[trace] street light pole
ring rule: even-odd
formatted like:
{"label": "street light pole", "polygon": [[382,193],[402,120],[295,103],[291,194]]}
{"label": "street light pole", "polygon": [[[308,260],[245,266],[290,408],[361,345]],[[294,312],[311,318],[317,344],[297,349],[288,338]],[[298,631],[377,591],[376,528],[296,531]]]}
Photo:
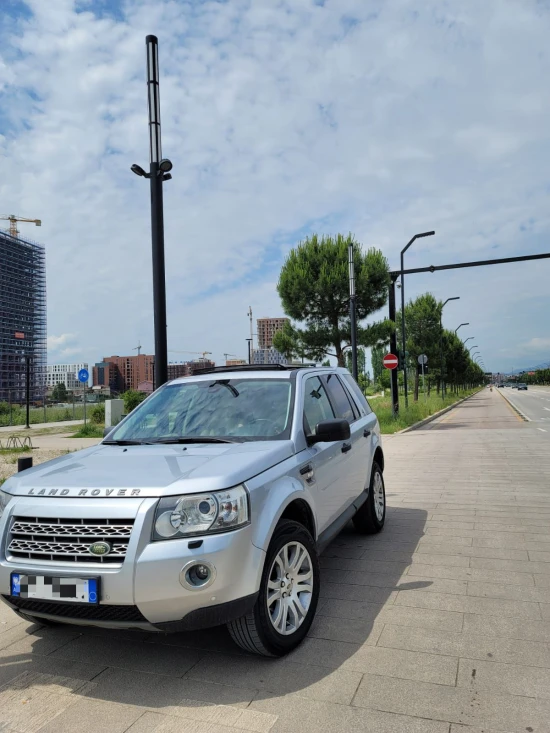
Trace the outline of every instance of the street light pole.
{"label": "street light pole", "polygon": [[457,328],[456,330],[455,328],[455,334],[457,334],[458,330],[463,326],[467,325],[471,325],[468,323],[464,323],[460,324]]}
{"label": "street light pole", "polygon": [[443,334],[442,317],[443,309],[447,303],[451,301],[460,299],[460,296],[456,296],[449,298],[442,304],[440,314],[440,339],[441,361],[441,395],[443,399],[445,396],[444,369],[445,367],[444,361],[443,338]]}
{"label": "street light pole", "polygon": [[471,355],[471,350],[474,348],[478,348],[478,346],[476,345],[471,346],[468,350],[470,355]]}
{"label": "street light pole", "polygon": [[246,340],[248,344],[248,365],[252,364],[252,338],[247,338]]}
{"label": "street light pole", "polygon": [[349,270],[349,287],[350,301],[349,305],[350,311],[351,349],[352,361],[352,375],[356,382],[358,378],[357,339],[356,320],[356,297],[355,286],[354,257],[353,242],[349,241],[348,252],[349,258],[348,262]]}
{"label": "street light pole", "polygon": [[401,266],[401,320],[402,342],[402,352],[403,366],[404,384],[405,406],[408,409],[408,383],[406,357],[406,338],[405,315],[405,301],[404,278],[404,254],[416,239],[434,235],[436,231],[430,231],[428,232],[420,233],[414,235],[401,252],[400,258]]}
{"label": "street light pole", "polygon": [[31,359],[30,355],[25,355],[26,373],[26,423],[25,428],[30,430],[30,359]]}
{"label": "street light pole", "polygon": [[463,345],[465,345],[467,341],[474,339],[476,337],[469,337],[463,341]]}
{"label": "street light pole", "polygon": [[150,168],[148,174],[137,164],[131,165],[131,170],[137,175],[150,179],[151,213],[152,259],[154,314],[155,348],[155,387],[162,386],[168,379],[167,333],[164,240],[163,201],[163,182],[172,178],[170,172],[173,167],[171,161],[162,157],[160,109],[158,49],[158,38],[153,35],[147,35],[146,42],[147,79],[150,150]]}

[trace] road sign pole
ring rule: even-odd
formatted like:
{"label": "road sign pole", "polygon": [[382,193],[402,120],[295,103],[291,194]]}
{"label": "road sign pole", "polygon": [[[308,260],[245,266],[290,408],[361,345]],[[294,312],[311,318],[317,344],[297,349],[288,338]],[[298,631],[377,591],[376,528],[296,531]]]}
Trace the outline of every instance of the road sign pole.
{"label": "road sign pole", "polygon": [[423,385],[423,389],[424,393],[425,401],[427,401],[426,387],[425,382],[425,366],[423,361],[422,366],[422,373]]}
{"label": "road sign pole", "polygon": [[349,303],[350,313],[350,325],[352,368],[352,373],[353,377],[357,382],[358,378],[357,340],[356,313],[355,273],[354,275],[354,259],[353,242],[350,242],[348,249],[349,257],[349,285],[350,299]]}
{"label": "road sign pole", "polygon": [[[390,376],[391,390],[392,414],[394,418],[397,418],[399,414],[399,403],[398,380],[398,375],[397,370],[391,370]],[[395,278],[392,276],[389,288],[389,320],[395,323],[396,317],[395,288]],[[390,335],[390,352],[396,354],[397,354],[397,336],[395,328]]]}

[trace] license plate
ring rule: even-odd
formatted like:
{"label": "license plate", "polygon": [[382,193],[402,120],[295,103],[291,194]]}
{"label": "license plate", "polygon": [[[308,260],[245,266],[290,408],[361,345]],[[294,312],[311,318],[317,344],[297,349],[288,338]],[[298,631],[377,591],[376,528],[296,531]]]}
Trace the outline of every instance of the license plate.
{"label": "license plate", "polygon": [[23,599],[38,599],[51,601],[95,604],[99,603],[99,578],[90,579],[35,575],[25,575],[17,573],[11,573],[11,595]]}

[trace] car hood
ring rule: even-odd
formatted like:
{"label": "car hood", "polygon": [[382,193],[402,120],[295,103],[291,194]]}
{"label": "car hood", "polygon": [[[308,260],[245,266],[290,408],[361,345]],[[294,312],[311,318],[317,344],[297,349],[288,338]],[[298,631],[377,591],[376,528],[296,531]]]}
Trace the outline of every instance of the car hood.
{"label": "car hood", "polygon": [[228,444],[150,445],[126,446],[102,445],[66,455],[12,476],[1,489],[11,494],[40,496],[103,497],[137,496],[144,497],[219,490],[240,484],[292,456],[295,452],[292,441],[263,441]]}

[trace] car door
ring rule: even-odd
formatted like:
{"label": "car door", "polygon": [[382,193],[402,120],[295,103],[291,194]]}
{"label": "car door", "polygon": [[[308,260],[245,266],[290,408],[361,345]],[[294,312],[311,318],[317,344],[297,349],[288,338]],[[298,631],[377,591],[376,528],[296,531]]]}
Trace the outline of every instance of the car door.
{"label": "car door", "polygon": [[372,458],[372,432],[376,422],[376,418],[373,413],[367,414],[359,408],[338,374],[332,373],[325,377],[328,395],[333,407],[336,417],[343,418],[349,421],[351,436],[347,442],[350,446],[346,453],[342,471],[340,493],[344,508],[353,502],[362,493],[370,478],[369,474]]}
{"label": "car door", "polygon": [[[342,512],[342,500],[341,491],[342,481],[341,477],[346,454],[342,452],[343,441],[336,442],[319,442],[309,447],[306,452],[307,458],[301,470],[309,476],[308,483],[314,498],[316,506],[318,533],[322,533]],[[316,425],[323,420],[335,418],[333,406],[327,394],[326,387],[318,376],[307,376],[304,385],[304,398],[303,415],[304,431],[306,438],[314,434]]]}

